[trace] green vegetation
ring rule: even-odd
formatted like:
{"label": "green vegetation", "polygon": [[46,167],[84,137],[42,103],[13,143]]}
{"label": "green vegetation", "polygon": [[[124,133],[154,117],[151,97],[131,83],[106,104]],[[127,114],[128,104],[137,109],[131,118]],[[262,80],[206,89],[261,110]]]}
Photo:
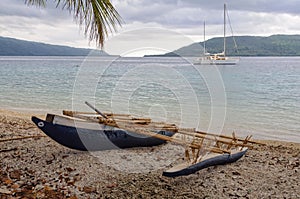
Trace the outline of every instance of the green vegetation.
{"label": "green vegetation", "polygon": [[[93,49],[74,48],[66,46],[53,45],[35,42],[14,39],[12,38],[0,37],[0,56],[84,56],[88,55],[91,51]],[[104,55],[102,56],[108,55],[103,51],[97,50],[96,52],[95,50],[95,55]]]}
{"label": "green vegetation", "polygon": [[[235,38],[238,48],[238,52],[234,47],[234,43],[232,37],[227,37],[226,42],[227,47],[226,51],[228,56],[300,56],[300,35],[273,35],[268,37],[248,36],[236,36]],[[203,54],[203,42],[195,43],[185,47],[179,49],[172,52],[160,56],[189,56],[193,57]],[[217,53],[223,51],[223,37],[219,37],[217,38],[213,38],[206,41],[206,46],[207,52],[212,53]]]}
{"label": "green vegetation", "polygon": [[[275,35],[267,37],[247,36],[239,36],[235,37],[238,47],[238,51],[235,50],[233,40],[231,37],[227,37],[227,55],[230,56],[300,56],[300,35]],[[42,43],[13,39],[13,38],[0,37],[0,56],[85,56],[90,53],[91,49],[75,48],[65,46],[53,45]],[[185,47],[183,47],[173,52],[157,56],[188,56],[195,57],[203,54],[203,47],[202,49],[203,42],[195,43]],[[223,38],[221,37],[209,39],[206,43],[207,52],[214,53],[222,52],[223,48]],[[109,55],[102,51],[98,50],[96,54],[103,55]]]}

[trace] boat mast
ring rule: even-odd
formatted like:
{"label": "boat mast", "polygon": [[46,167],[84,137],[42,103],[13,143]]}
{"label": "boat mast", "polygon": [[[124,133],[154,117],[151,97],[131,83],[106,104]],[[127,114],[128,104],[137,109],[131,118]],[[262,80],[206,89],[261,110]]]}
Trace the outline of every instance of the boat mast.
{"label": "boat mast", "polygon": [[205,20],[204,23],[204,40],[203,45],[204,55],[205,57],[206,51],[206,47],[205,34],[206,30],[205,29]]}
{"label": "boat mast", "polygon": [[224,58],[226,54],[226,4],[224,4],[224,48],[223,50],[224,54]]}

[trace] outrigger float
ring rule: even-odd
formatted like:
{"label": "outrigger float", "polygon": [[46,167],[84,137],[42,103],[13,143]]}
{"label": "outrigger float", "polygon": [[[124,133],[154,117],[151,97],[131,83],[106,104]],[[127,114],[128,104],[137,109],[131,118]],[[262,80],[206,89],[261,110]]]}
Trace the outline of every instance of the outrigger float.
{"label": "outrigger float", "polygon": [[175,166],[163,172],[163,176],[174,177],[191,174],[208,167],[216,165],[220,165],[234,162],[243,157],[247,150],[252,148],[254,144],[263,144],[250,140],[252,136],[248,136],[244,139],[237,138],[234,133],[230,136],[216,134],[197,131],[194,129],[178,128],[175,124],[170,124],[162,122],[155,122],[148,118],[139,118],[126,114],[102,113],[87,102],[85,103],[95,111],[95,113],[68,111],[63,111],[63,116],[47,114],[46,121],[33,116],[32,121],[47,135],[55,141],[62,145],[73,149],[87,151],[95,151],[125,148],[154,146],[163,144],[167,142],[171,142],[185,146],[185,162]]}

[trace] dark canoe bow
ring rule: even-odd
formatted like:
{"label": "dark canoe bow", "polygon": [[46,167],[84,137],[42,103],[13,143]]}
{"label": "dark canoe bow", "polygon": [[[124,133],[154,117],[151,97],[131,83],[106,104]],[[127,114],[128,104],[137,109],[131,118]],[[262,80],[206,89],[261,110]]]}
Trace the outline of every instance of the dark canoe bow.
{"label": "dark canoe bow", "polygon": [[[47,135],[55,141],[62,145],[72,149],[80,150],[85,151],[99,151],[104,150],[129,148],[138,147],[148,147],[160,145],[165,143],[166,141],[157,138],[144,136],[138,134],[133,132],[128,132],[121,129],[115,128],[101,124],[89,122],[81,122],[76,126],[76,121],[69,119],[65,118],[64,120],[69,122],[55,123],[56,122],[46,120],[46,121],[33,116],[32,120],[37,126],[41,130]],[[156,133],[168,136],[172,136],[175,132],[163,131],[158,131]],[[55,115],[49,115],[52,117],[52,121]],[[62,118],[62,116],[56,116]]]}

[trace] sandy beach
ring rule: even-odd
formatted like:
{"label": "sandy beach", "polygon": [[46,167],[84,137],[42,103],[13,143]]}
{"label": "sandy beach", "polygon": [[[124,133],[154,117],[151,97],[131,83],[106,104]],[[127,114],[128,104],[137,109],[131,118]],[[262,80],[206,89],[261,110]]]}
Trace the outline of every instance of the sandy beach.
{"label": "sandy beach", "polygon": [[[168,143],[162,146],[139,149],[117,150],[98,152],[94,154],[87,152],[76,151],[63,147],[47,137],[41,137],[19,140],[0,142],[0,198],[284,198],[300,198],[300,143],[296,143],[262,140],[266,145],[255,146],[254,149],[249,150],[245,156],[237,162],[226,165],[210,167],[188,176],[173,178],[162,177],[162,172],[172,164],[183,157],[183,147]],[[44,135],[33,124],[30,120],[32,113],[10,111],[6,110],[0,110],[0,140],[21,136]],[[43,114],[38,116],[45,118]]]}

